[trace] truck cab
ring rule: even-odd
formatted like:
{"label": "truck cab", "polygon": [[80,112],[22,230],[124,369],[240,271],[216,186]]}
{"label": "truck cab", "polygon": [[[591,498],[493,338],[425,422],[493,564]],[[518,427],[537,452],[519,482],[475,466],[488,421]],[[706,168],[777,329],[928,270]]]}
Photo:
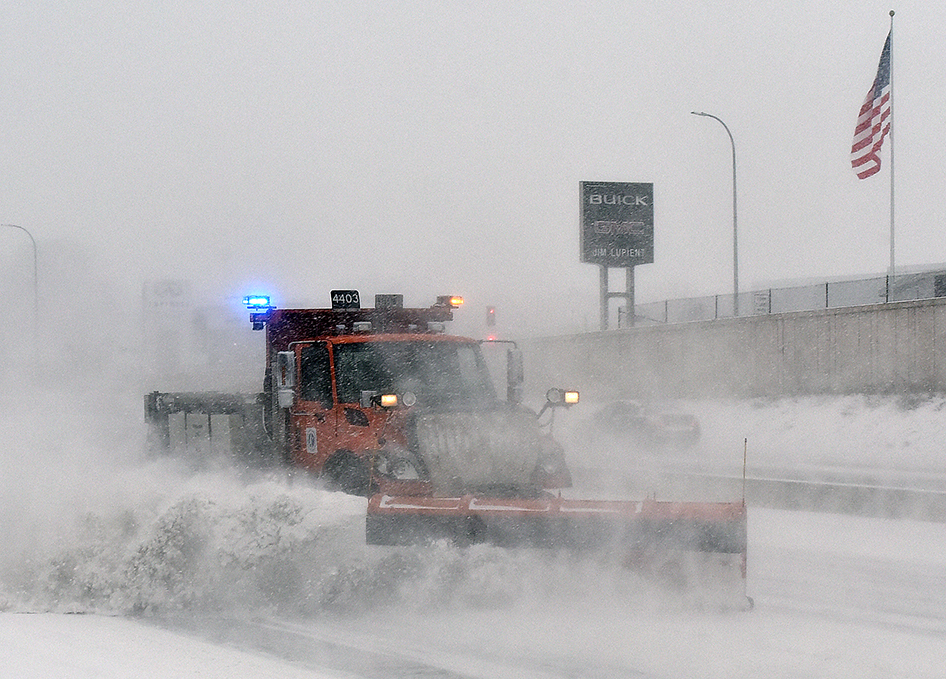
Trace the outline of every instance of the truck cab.
{"label": "truck cab", "polygon": [[285,310],[268,307],[250,310],[254,326],[267,331],[267,370],[262,397],[267,409],[262,421],[276,453],[291,465],[311,470],[345,492],[362,495],[380,492],[413,495],[448,494],[486,487],[516,492],[571,484],[560,446],[540,431],[535,412],[521,406],[522,364],[518,350],[511,343],[507,351],[507,384],[505,400],[498,397],[478,340],[446,334],[443,328],[463,299],[444,296],[429,308],[404,309],[400,295],[377,296],[374,308],[363,309],[356,291],[332,291],[333,309]]}

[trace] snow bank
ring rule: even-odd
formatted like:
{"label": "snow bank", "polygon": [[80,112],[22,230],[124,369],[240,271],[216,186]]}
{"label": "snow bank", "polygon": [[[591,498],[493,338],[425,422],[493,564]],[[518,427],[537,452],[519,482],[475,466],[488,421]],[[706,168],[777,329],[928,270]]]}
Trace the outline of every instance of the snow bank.
{"label": "snow bank", "polygon": [[946,399],[941,395],[848,395],[844,396],[816,396],[776,399],[705,401],[690,404],[703,423],[703,438],[698,453],[711,457],[733,448],[741,449],[743,439],[748,439],[749,460],[758,466],[775,466],[788,469],[819,467],[846,469],[854,473],[912,472],[946,474],[946,461],[942,454],[942,442],[946,437]]}
{"label": "snow bank", "polygon": [[[115,502],[69,516],[55,538],[6,561],[2,579],[4,586],[0,607],[9,611],[90,612],[159,616],[209,612],[237,616],[263,614],[311,616],[321,613],[357,613],[395,605],[402,610],[508,606],[549,596],[595,596],[604,585],[626,588],[628,594],[644,592],[639,580],[612,564],[536,550],[509,551],[482,544],[465,550],[443,543],[413,548],[368,547],[364,543],[365,500],[316,488],[311,483],[272,479],[246,482],[220,471],[177,480],[178,487],[161,495],[146,483],[138,501],[117,497]],[[152,467],[124,480],[142,482],[150,470],[152,485],[161,475]]]}
{"label": "snow bank", "polygon": [[824,395],[820,396],[741,400],[733,399],[693,400],[661,405],[694,414],[701,424],[701,437],[693,447],[647,448],[625,438],[609,436],[592,425],[592,416],[603,404],[583,403],[562,418],[557,426],[569,448],[568,453],[573,463],[619,469],[654,463],[683,461],[712,470],[742,470],[744,442],[748,449],[749,469],[828,470],[858,474],[946,474],[946,459],[942,454],[942,441],[946,439],[946,397],[939,395]]}
{"label": "snow bank", "polygon": [[[232,472],[203,473],[175,479],[151,466],[126,475],[124,482],[138,483],[143,489],[135,501],[117,494],[113,502],[64,516],[61,530],[54,538],[17,555],[8,555],[1,579],[0,610],[40,612],[88,612],[158,616],[190,614],[314,616],[322,613],[355,614],[387,607],[413,611],[521,606],[549,597],[586,599],[622,591],[625,598],[644,597],[650,589],[641,579],[609,562],[540,550],[507,550],[481,544],[464,550],[442,541],[423,547],[391,548],[364,545],[365,500],[318,488],[308,481],[295,482],[282,478],[245,481]],[[164,493],[156,492],[158,479],[164,480]]]}

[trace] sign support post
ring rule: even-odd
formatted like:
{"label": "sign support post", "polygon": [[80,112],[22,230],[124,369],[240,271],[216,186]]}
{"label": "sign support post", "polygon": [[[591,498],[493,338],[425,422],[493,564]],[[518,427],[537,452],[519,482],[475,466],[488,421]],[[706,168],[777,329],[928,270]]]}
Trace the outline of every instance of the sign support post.
{"label": "sign support post", "polygon": [[609,306],[608,302],[609,288],[608,276],[609,274],[607,265],[601,265],[599,274],[600,302],[600,329],[603,331],[608,329],[608,314]]}
{"label": "sign support post", "polygon": [[[609,323],[609,310],[608,299],[613,298],[625,298],[625,305],[624,312],[627,319],[627,325],[634,327],[636,314],[634,266],[625,267],[625,292],[609,292],[608,267],[602,264],[600,274],[601,330],[607,330]],[[621,327],[621,308],[618,312],[618,327]]]}
{"label": "sign support post", "polygon": [[625,274],[625,288],[626,314],[628,319],[628,323],[632,328],[635,324],[636,315],[635,296],[635,287],[634,266],[626,267]]}

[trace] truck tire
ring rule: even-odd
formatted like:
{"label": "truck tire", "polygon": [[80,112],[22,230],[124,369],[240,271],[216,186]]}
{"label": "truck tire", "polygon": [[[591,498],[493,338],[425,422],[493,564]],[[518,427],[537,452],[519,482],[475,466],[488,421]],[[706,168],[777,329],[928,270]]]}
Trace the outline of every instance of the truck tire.
{"label": "truck tire", "polygon": [[370,494],[370,475],[368,467],[364,460],[348,452],[342,452],[336,454],[327,461],[323,469],[323,474],[328,480],[332,487],[348,494],[366,497]]}

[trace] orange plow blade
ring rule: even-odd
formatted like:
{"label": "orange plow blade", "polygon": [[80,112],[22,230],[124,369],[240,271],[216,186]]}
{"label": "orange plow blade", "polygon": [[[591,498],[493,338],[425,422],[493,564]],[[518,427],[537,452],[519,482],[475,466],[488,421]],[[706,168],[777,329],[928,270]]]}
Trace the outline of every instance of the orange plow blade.
{"label": "orange plow blade", "polygon": [[657,575],[666,580],[688,585],[696,580],[713,588],[721,585],[744,598],[747,539],[746,508],[744,502],[687,502],[570,500],[558,497],[543,497],[532,499],[467,496],[457,497],[432,497],[394,496],[379,494],[369,500],[366,525],[366,542],[376,545],[408,545],[444,539],[463,545],[485,542],[505,547],[538,547],[600,552],[617,559],[630,568]]}

